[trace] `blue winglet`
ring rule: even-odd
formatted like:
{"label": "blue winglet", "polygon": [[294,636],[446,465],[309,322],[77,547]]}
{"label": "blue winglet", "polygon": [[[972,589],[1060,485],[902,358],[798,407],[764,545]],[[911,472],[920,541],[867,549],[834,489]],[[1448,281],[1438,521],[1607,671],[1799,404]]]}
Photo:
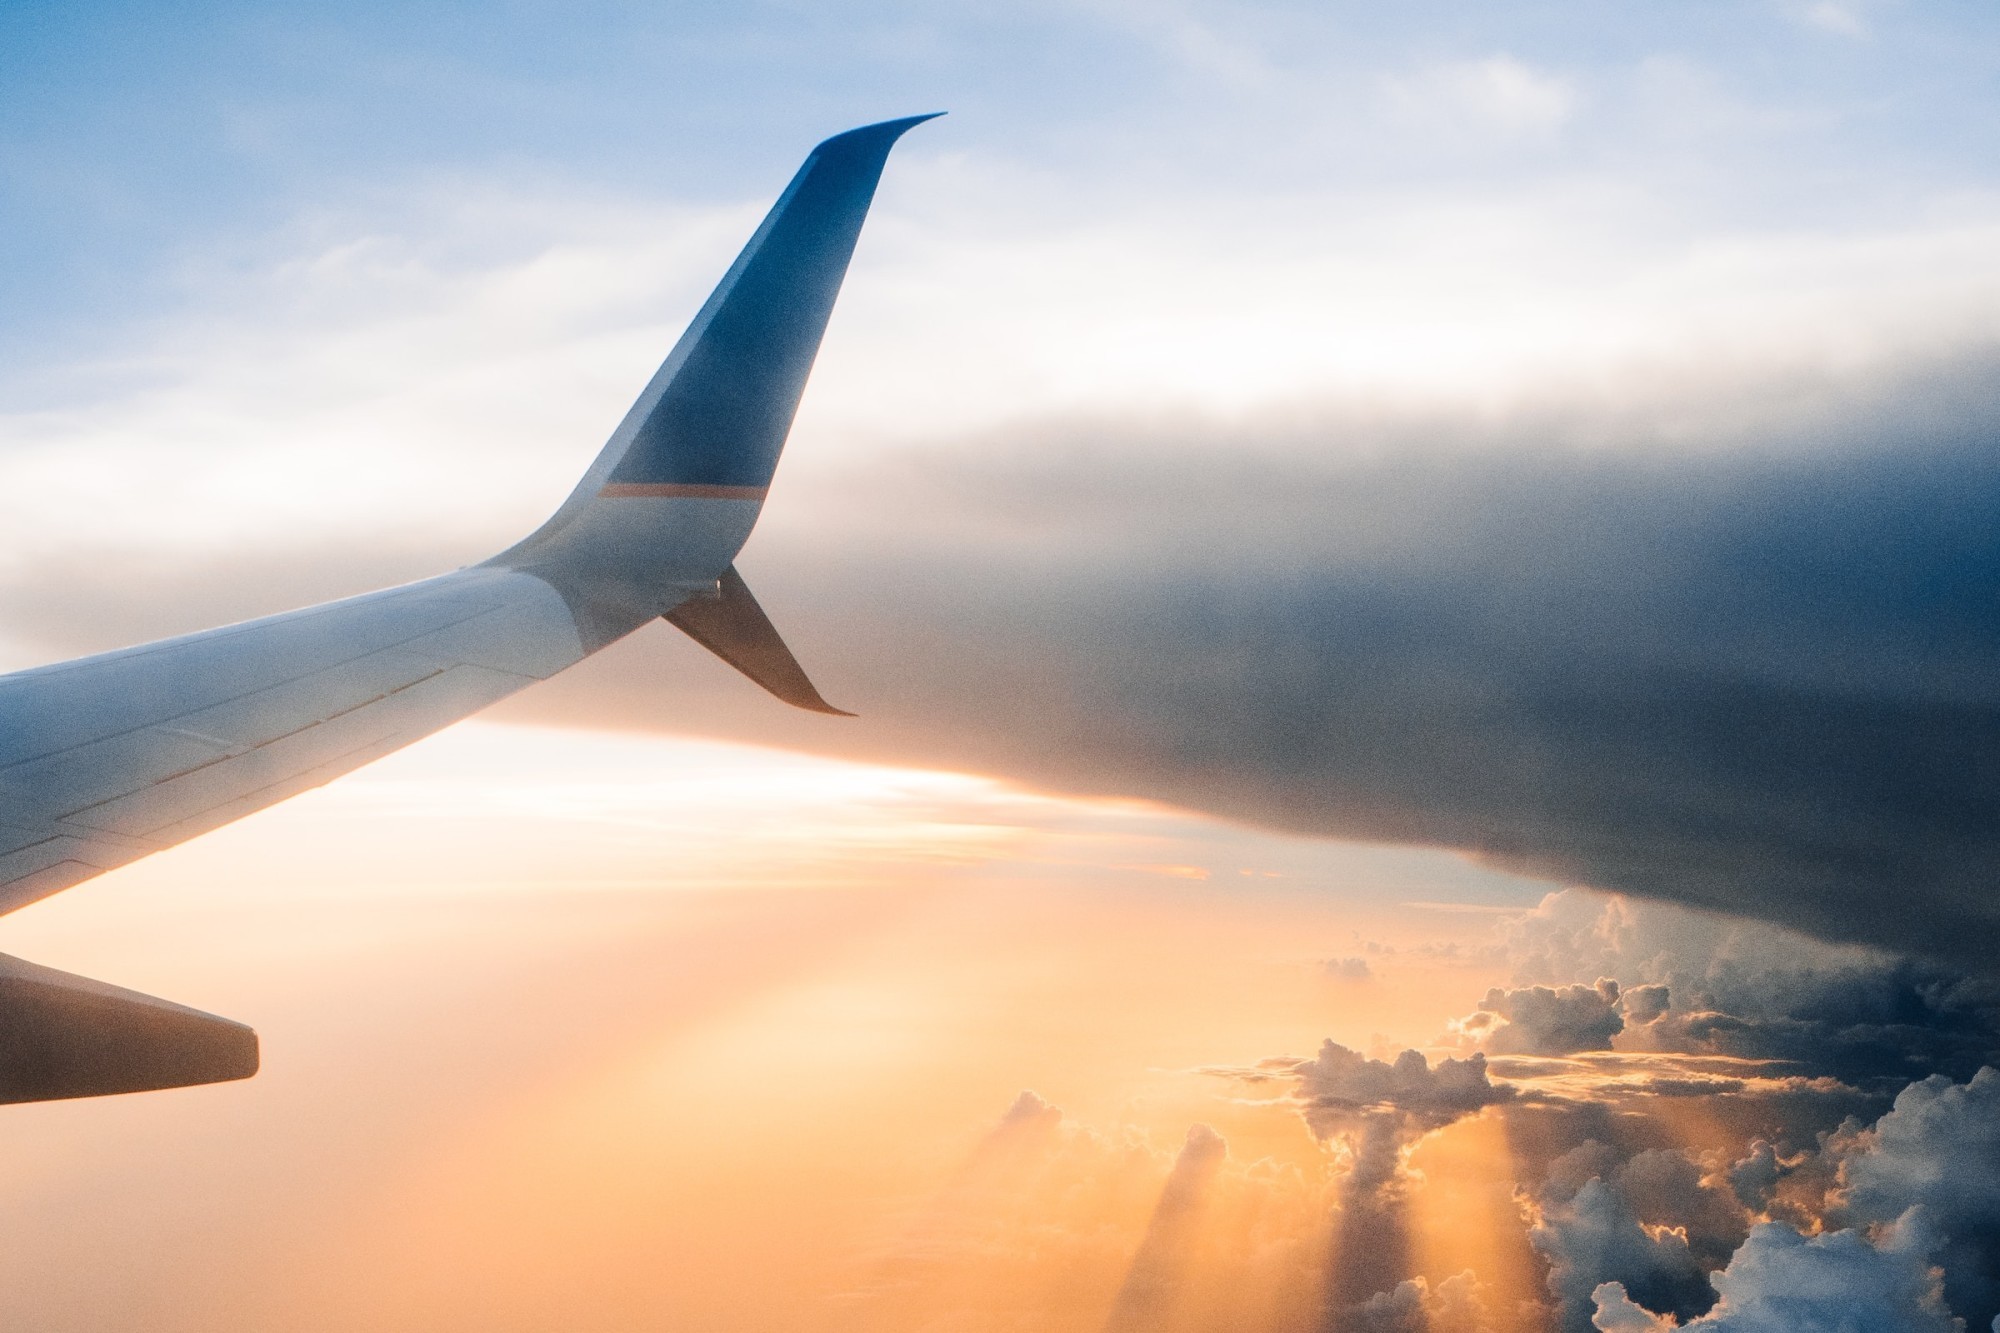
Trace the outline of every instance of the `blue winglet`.
{"label": "blue winglet", "polygon": [[600,495],[629,495],[761,492],[769,484],[888,153],[902,133],[934,116],[922,115],[870,125],[829,138],[813,150],[674,352],[679,364],[607,478]]}
{"label": "blue winglet", "polygon": [[486,563],[530,573],[554,586],[570,605],[585,647],[591,651],[691,597],[712,596],[756,521],[888,154],[903,132],[934,117],[926,114],[870,125],[831,137],[814,148],[570,495],[544,525]]}

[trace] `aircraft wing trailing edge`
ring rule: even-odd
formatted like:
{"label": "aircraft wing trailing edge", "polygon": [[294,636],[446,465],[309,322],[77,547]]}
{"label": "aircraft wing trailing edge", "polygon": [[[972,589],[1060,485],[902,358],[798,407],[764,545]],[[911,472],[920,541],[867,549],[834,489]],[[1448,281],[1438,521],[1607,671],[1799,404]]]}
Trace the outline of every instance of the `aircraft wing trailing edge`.
{"label": "aircraft wing trailing edge", "polygon": [[[191,635],[0,676],[0,914],[10,911],[336,778],[551,676],[656,618],[665,618],[788,704],[837,715],[814,688],[732,565],[754,526],[889,150],[921,116],[862,127],[821,142],[811,153],[569,497],[542,527],[487,562],[417,583]],[[230,1021],[0,955],[0,1102],[86,1096],[248,1077],[258,1067],[255,1033]]]}

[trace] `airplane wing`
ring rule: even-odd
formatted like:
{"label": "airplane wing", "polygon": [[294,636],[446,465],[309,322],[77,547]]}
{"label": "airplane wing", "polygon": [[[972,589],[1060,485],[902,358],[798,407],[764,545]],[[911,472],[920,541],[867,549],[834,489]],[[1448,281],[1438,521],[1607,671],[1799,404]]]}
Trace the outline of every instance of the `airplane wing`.
{"label": "airplane wing", "polygon": [[[536,532],[485,563],[413,584],[169,640],[0,676],[0,914],[339,777],[561,670],[656,618],[665,617],[788,703],[832,713],[732,568],[759,512],[889,149],[923,115],[859,128],[816,146],[570,496]],[[248,1076],[256,1071],[256,1038],[240,1025],[0,955],[0,1101],[80,1096]],[[144,1059],[103,1035],[138,1034]],[[24,1064],[8,1053],[31,1046],[42,1054]],[[89,1047],[71,1070],[59,1057]]]}

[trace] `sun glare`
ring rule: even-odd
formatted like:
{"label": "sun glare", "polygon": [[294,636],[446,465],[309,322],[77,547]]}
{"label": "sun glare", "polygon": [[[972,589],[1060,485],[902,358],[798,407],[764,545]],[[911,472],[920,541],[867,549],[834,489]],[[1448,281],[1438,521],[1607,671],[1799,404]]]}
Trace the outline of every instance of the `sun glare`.
{"label": "sun glare", "polygon": [[[1300,844],[1133,802],[1072,801],[973,776],[819,759],[737,745],[466,724],[341,783],[132,867],[18,917],[9,944],[30,956],[250,1019],[266,1042],[266,1070],[248,1085],[88,1105],[61,1121],[29,1112],[1,1167],[46,1210],[86,1219],[114,1201],[184,1188],[180,1174],[142,1168],[117,1136],[140,1112],[175,1113],[192,1155],[281,1163],[285,1127],[318,1103],[369,1108],[332,1131],[332,1157],[249,1174],[246,1204],[210,1217],[184,1312],[156,1312],[153,1328],[193,1327],[201,1291],[235,1283],[245,1302],[298,1328],[494,1328],[531,1312],[606,1327],[664,1307],[703,1327],[911,1328],[971,1309],[1049,1329],[1197,1325],[1204,1308],[1304,1309],[1326,1279],[1326,1211],[1338,1160],[1269,1092],[1241,1096],[1201,1066],[1312,1047],[1328,1032],[1355,1044],[1424,1040],[1443,1029],[1451,996],[1487,984],[1474,947],[1490,916],[1397,906],[1420,885],[1532,902],[1539,891],[1432,853]],[[12,1227],[6,1277],[19,1288],[58,1232]],[[160,938],[226,918],[228,941],[162,953]],[[63,1189],[20,1154],[69,1160]],[[1323,961],[1347,952],[1374,958],[1373,977]],[[245,1116],[207,1121],[197,1111],[235,1096]],[[1478,1201],[1456,1204],[1446,1229],[1480,1214]]]}

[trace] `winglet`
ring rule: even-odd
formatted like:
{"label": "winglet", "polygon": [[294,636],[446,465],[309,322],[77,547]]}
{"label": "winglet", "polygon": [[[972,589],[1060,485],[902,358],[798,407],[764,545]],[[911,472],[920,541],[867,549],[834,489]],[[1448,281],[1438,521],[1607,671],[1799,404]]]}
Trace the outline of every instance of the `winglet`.
{"label": "winglet", "polygon": [[634,499],[705,499],[761,503],[772,476],[888,154],[907,130],[944,113],[930,113],[861,127],[828,138],[815,147],[567,500],[541,528],[491,562],[543,570],[565,545],[615,548],[621,562],[632,552],[622,533],[609,537],[592,520]]}
{"label": "winglet", "polygon": [[687,600],[665,615],[665,619],[779,699],[801,709],[847,718],[857,715],[831,706],[821,697],[732,564],[719,579],[717,595]]}
{"label": "winglet", "polygon": [[934,117],[926,114],[867,126],[831,137],[817,146],[690,330],[691,344],[597,492],[603,496],[686,495],[760,499],[770,481],[890,147],[910,128]]}

